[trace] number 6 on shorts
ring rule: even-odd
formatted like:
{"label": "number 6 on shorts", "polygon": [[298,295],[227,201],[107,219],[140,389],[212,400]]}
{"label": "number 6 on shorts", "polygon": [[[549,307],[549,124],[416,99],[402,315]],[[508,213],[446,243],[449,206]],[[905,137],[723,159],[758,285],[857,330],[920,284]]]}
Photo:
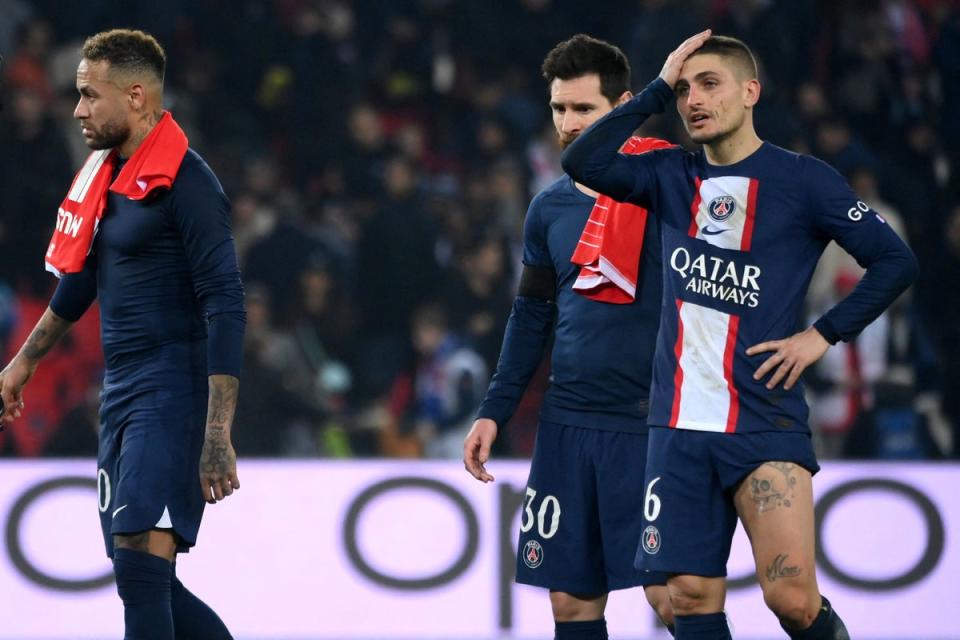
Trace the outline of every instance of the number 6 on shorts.
{"label": "number 6 on shorts", "polygon": [[654,485],[662,478],[658,476],[652,480],[648,484],[644,498],[644,516],[647,522],[651,522],[655,521],[659,515],[661,507],[660,497],[653,493]]}

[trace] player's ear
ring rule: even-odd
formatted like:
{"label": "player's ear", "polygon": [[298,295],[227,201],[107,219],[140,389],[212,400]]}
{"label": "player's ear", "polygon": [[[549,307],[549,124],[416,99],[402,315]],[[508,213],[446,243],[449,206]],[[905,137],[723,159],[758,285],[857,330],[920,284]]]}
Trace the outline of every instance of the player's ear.
{"label": "player's ear", "polygon": [[144,108],[146,100],[146,91],[144,85],[140,83],[133,83],[127,90],[127,100],[132,110],[139,111]]}
{"label": "player's ear", "polygon": [[759,100],[761,92],[761,86],[758,79],[754,78],[749,80],[744,83],[744,106],[748,108],[755,106]]}
{"label": "player's ear", "polygon": [[633,96],[632,92],[628,90],[624,92],[621,95],[614,104],[615,107],[623,104],[630,100]]}

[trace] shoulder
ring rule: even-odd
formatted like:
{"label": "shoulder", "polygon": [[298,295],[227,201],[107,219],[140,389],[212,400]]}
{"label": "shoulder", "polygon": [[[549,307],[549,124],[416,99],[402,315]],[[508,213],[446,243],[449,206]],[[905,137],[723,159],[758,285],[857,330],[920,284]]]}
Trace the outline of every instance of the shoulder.
{"label": "shoulder", "polygon": [[200,155],[191,148],[185,154],[172,189],[179,194],[184,194],[196,190],[202,193],[211,191],[220,195],[225,195],[222,186],[213,171]]}
{"label": "shoulder", "polygon": [[532,214],[537,215],[546,209],[567,203],[581,195],[577,190],[569,176],[564,175],[535,195],[531,201],[529,206],[528,215]]}
{"label": "shoulder", "polygon": [[774,163],[780,170],[797,176],[804,180],[829,179],[842,179],[839,173],[828,164],[816,157],[791,151],[766,142],[766,153],[765,162]]}
{"label": "shoulder", "polygon": [[564,174],[559,178],[538,193],[533,199],[531,203],[543,203],[552,201],[556,199],[562,199],[574,194],[576,191],[572,180],[568,175]]}
{"label": "shoulder", "polygon": [[802,169],[807,180],[813,183],[827,181],[832,183],[844,180],[843,176],[833,167],[826,162],[813,156],[799,154],[799,164]]}

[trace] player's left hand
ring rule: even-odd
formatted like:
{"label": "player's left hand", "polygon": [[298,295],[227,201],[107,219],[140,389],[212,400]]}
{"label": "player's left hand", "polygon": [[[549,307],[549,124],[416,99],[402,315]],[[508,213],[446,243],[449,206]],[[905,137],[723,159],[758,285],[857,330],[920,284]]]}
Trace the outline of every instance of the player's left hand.
{"label": "player's left hand", "polygon": [[236,455],[228,435],[216,431],[212,433],[208,431],[201,454],[199,469],[201,488],[204,499],[212,505],[228,496],[240,487],[237,471]]}
{"label": "player's left hand", "polygon": [[810,327],[803,331],[785,339],[765,342],[751,347],[745,351],[748,356],[771,351],[775,352],[754,373],[753,380],[760,380],[772,371],[775,371],[766,384],[767,390],[772,390],[785,378],[784,389],[789,390],[794,386],[805,369],[822,357],[830,345],[814,327]]}

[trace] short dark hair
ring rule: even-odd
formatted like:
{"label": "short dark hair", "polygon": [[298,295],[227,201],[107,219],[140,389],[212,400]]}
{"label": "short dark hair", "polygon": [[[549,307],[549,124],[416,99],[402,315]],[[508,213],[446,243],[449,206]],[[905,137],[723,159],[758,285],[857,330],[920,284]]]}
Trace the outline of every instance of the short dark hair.
{"label": "short dark hair", "polygon": [[732,61],[742,71],[740,75],[746,79],[753,79],[758,78],[758,68],[756,60],[750,48],[742,41],[734,37],[715,35],[707,39],[700,48],[695,51],[690,57],[708,54],[714,54]]}
{"label": "short dark hair", "polygon": [[166,55],[163,48],[153,36],[140,30],[124,29],[114,29],[96,34],[86,40],[81,50],[83,58],[93,62],[108,61],[112,69],[134,74],[151,73],[162,83],[164,78],[166,59]]}
{"label": "short dark hair", "polygon": [[556,45],[547,55],[542,66],[543,76],[550,85],[555,79],[568,80],[595,73],[599,76],[601,93],[611,103],[615,103],[623,93],[630,90],[630,65],[624,53],[617,47],[605,41],[583,34],[579,34]]}

